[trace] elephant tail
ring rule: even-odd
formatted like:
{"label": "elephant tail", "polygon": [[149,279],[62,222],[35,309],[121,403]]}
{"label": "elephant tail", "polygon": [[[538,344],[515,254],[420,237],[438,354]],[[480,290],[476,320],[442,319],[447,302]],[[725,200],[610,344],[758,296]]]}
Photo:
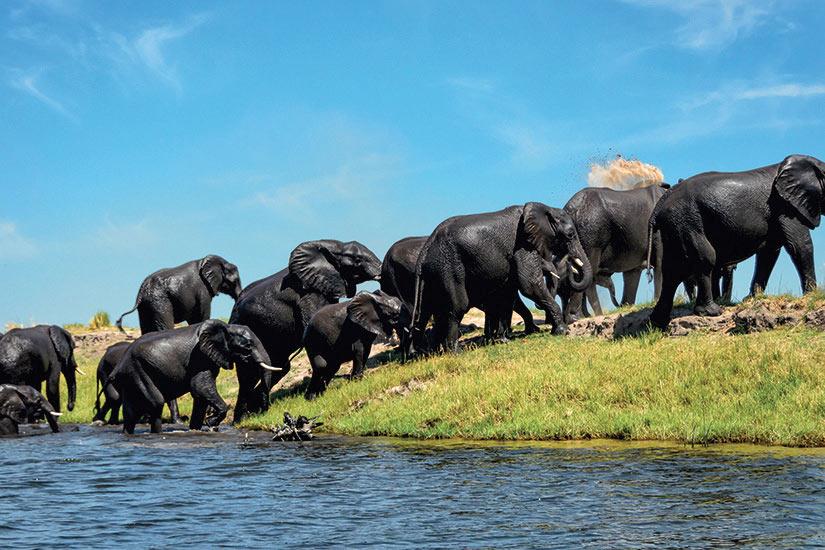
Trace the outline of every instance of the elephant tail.
{"label": "elephant tail", "polygon": [[652,215],[649,222],[648,231],[647,255],[646,260],[646,270],[648,282],[649,284],[653,279],[652,264],[651,260],[652,254],[653,240],[653,236],[655,229],[655,220]]}
{"label": "elephant tail", "polygon": [[608,288],[611,301],[614,307],[619,308],[620,304],[617,299],[615,291],[615,287],[612,283],[609,288]]}
{"label": "elephant tail", "polygon": [[122,314],[116,321],[116,326],[123,334],[127,334],[123,328],[122,323],[123,317],[135,311],[138,307],[140,303],[140,296],[137,297],[134,307],[130,310]]}

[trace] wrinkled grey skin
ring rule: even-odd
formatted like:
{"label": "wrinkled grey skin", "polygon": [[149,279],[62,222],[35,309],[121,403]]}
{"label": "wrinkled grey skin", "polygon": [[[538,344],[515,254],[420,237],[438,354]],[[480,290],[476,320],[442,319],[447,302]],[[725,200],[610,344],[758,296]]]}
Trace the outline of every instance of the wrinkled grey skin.
{"label": "wrinkled grey skin", "polygon": [[730,173],[707,172],[686,179],[663,196],[650,218],[651,241],[660,243],[662,292],[650,318],[652,326],[664,329],[668,326],[676,288],[681,282],[692,279],[699,285],[694,310],[698,315],[717,315],[722,311],[713,297],[713,270],[736,264],[756,254],[756,265],[750,291],[752,295],[764,290],[780,251],[784,247],[791,257],[799,275],[803,293],[816,288],[813,248],[810,231],[819,225],[825,191],[825,164],[817,158],[792,154],[779,163],[747,171]]}
{"label": "wrinkled grey skin", "polygon": [[[99,362],[96,373],[97,395],[94,411],[93,421],[100,422],[105,422],[111,425],[119,424],[119,417],[122,400],[115,384],[109,383],[109,379],[116,366],[125,354],[131,342],[125,341],[109,346]],[[100,400],[101,393],[106,399],[101,407]],[[110,413],[108,421],[105,416]]]}
{"label": "wrinkled grey skin", "polygon": [[140,321],[141,333],[146,334],[155,331],[173,329],[176,323],[186,322],[191,325],[211,318],[211,300],[221,292],[237,300],[242,288],[237,267],[219,256],[210,255],[200,259],[191,261],[176,267],[158,270],[145,278],[141,285],[133,308],[118,319],[116,324],[122,331],[122,318],[137,309]]}
{"label": "wrinkled grey skin", "polygon": [[0,383],[31,386],[39,390],[45,380],[47,399],[56,411],[60,411],[60,401],[59,382],[61,373],[66,381],[68,393],[67,409],[71,411],[74,407],[77,389],[76,378],[77,364],[74,357],[74,342],[70,334],[63,328],[55,325],[39,325],[34,327],[12,329],[0,339]]}
{"label": "wrinkled grey skin", "polygon": [[[392,296],[398,297],[402,302],[402,315],[411,318],[415,297],[415,269],[420,252],[429,237],[406,237],[393,244],[386,253],[382,263],[380,283],[382,291]],[[523,302],[517,295],[512,309],[524,320],[524,333],[529,334],[539,330],[528,307]],[[410,355],[413,343],[408,330],[399,331],[400,346],[404,359]],[[496,324],[490,315],[485,315],[485,336],[491,339],[493,329]]]}
{"label": "wrinkled grey skin", "polygon": [[[635,189],[620,191],[608,188],[590,187],[581,190],[574,194],[564,207],[573,219],[582,245],[594,271],[594,282],[586,291],[587,298],[597,316],[602,314],[602,308],[595,288],[597,284],[612,286],[607,280],[613,273],[621,273],[624,281],[621,305],[634,304],[642,271],[647,265],[648,231],[648,222],[656,204],[670,186],[666,184],[655,184]],[[566,322],[570,322],[585,311],[582,305],[583,293],[574,291],[562,281],[559,287]],[[655,284],[654,295],[658,298],[659,286]]]}
{"label": "wrinkled grey skin", "polygon": [[416,298],[413,317],[413,329],[416,336],[423,333],[429,318],[434,317],[435,345],[449,351],[457,350],[460,321],[471,307],[482,307],[499,322],[493,334],[504,334],[518,291],[534,301],[546,314],[556,334],[565,333],[566,329],[559,307],[550,295],[545,281],[544,266],[556,257],[567,257],[567,261],[576,265],[580,279],[571,268],[570,285],[579,290],[584,290],[592,283],[592,271],[586,255],[581,247],[572,218],[565,211],[534,202],[494,212],[448,218],[436,228],[421,251],[417,265]]}
{"label": "wrinkled grey skin", "polygon": [[238,368],[239,393],[234,413],[234,422],[240,421],[246,413],[266,410],[269,405],[269,391],[290,369],[290,355],[301,347],[305,329],[310,320],[323,306],[337,302],[343,296],[354,297],[357,283],[380,278],[381,262],[366,246],[355,241],[345,242],[329,239],[303,242],[291,252],[287,269],[251,284],[243,290],[232,311],[230,322],[246,325],[258,336],[272,361],[272,365],[283,370],[276,372]]}
{"label": "wrinkled grey skin", "polygon": [[32,423],[44,417],[55,434],[60,431],[57,421],[59,415],[41,393],[31,386],[21,385],[1,384],[0,389],[0,435],[14,435],[19,434],[19,424]]}
{"label": "wrinkled grey skin", "polygon": [[[737,266],[737,264],[714,269],[712,279],[712,293],[714,300],[718,300],[717,303],[728,304],[732,303],[733,274]],[[684,286],[687,296],[690,301],[695,301],[696,297],[696,286],[695,280],[691,279],[684,282]]]}
{"label": "wrinkled grey skin", "polygon": [[381,290],[374,293],[359,293],[350,301],[324,306],[314,315],[306,329],[304,336],[304,346],[312,368],[312,378],[305,395],[307,399],[312,399],[322,393],[344,362],[353,361],[353,366],[350,378],[362,377],[375,338],[380,335],[391,337],[393,330],[401,330],[400,323],[402,303],[399,298],[385,294]]}
{"label": "wrinkled grey skin", "polygon": [[[189,425],[190,429],[200,429],[205,423],[215,429],[225,417],[229,408],[218,393],[215,380],[221,369],[231,369],[235,363],[240,368],[269,363],[269,357],[257,337],[246,326],[229,324],[214,319],[185,327],[143,335],[130,345],[110,376],[110,382],[118,388],[123,401],[123,431],[132,434],[139,419],[144,415],[148,415],[152,433],[161,432],[161,411],[164,403],[188,393],[193,396],[193,407]],[[206,419],[206,411],[211,405],[213,413]]]}

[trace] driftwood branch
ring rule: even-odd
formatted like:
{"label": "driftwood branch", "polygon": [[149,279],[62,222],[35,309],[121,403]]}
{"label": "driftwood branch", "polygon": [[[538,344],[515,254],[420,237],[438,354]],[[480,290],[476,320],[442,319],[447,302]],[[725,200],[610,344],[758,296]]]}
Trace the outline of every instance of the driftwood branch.
{"label": "driftwood branch", "polygon": [[312,430],[324,423],[315,421],[319,416],[308,418],[304,416],[300,416],[296,418],[292,417],[288,412],[284,412],[284,424],[270,428],[274,435],[272,440],[279,441],[307,441],[313,439]]}

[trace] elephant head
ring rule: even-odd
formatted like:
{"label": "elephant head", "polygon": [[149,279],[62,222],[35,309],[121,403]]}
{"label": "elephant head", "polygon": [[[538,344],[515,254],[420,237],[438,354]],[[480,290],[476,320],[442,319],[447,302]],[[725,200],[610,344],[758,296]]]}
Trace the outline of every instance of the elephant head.
{"label": "elephant head", "polygon": [[291,274],[298,278],[304,290],[317,292],[331,300],[336,300],[343,296],[354,297],[357,284],[369,280],[379,280],[381,270],[381,262],[372,251],[358,241],[343,242],[335,240],[318,240],[303,243],[294,249],[290,255],[288,269]]}
{"label": "elephant head", "polygon": [[587,257],[581,245],[572,217],[564,209],[553,208],[538,202],[529,202],[524,205],[519,227],[518,239],[528,247],[537,251],[544,260],[552,263],[555,258],[567,258],[568,283],[577,293],[589,287],[592,282],[593,272]]}
{"label": "elephant head", "polygon": [[401,318],[402,302],[397,298],[384,293],[379,290],[372,293],[362,292],[355,296],[347,306],[347,315],[350,320],[367,331],[376,335],[384,334],[388,338],[392,336],[393,330],[401,325]]}
{"label": "elephant head", "polygon": [[76,373],[84,374],[78,367],[73,354],[75,345],[72,337],[66,330],[56,325],[51,325],[48,329],[49,336],[57,356],[60,362],[60,369],[66,381],[68,393],[68,397],[67,410],[72,411],[75,405],[77,388]]}
{"label": "elephant head", "polygon": [[198,339],[198,349],[213,363],[223,369],[232,369],[234,363],[256,366],[268,372],[279,370],[269,365],[270,359],[261,342],[249,328],[243,325],[225,323],[219,320],[212,319],[202,323],[197,333]]}
{"label": "elephant head", "polygon": [[220,292],[228,295],[237,301],[242,291],[242,287],[237,266],[216,255],[209,255],[200,260],[198,267],[200,275],[203,281],[209,289],[212,296],[216,296]]}
{"label": "elephant head", "polygon": [[61,413],[57,412],[41,393],[31,386],[0,385],[0,418],[9,418],[14,424],[31,423],[42,417],[46,419],[52,431],[56,433],[60,431],[57,420]]}
{"label": "elephant head", "polygon": [[790,155],[780,163],[773,185],[774,191],[797,212],[802,222],[810,228],[818,227],[825,200],[825,163],[813,157],[801,155]]}

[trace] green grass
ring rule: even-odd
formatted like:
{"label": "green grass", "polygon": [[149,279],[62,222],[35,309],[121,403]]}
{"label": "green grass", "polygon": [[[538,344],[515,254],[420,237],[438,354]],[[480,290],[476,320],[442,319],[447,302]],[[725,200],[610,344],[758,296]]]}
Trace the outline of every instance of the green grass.
{"label": "green grass", "polygon": [[[299,394],[278,399],[267,414],[246,420],[243,427],[261,429],[280,422],[283,411],[310,416],[321,414],[327,431],[356,435],[379,435],[430,438],[509,439],[575,439],[608,438],[631,440],[668,440],[692,443],[738,442],[798,446],[825,446],[825,334],[804,330],[779,330],[769,333],[735,336],[699,334],[681,338],[665,338],[658,334],[613,341],[585,338],[576,339],[537,335],[504,345],[483,347],[457,355],[447,355],[401,365],[392,363],[368,373],[362,381],[336,380],[321,398],[308,403]],[[405,395],[399,388],[417,387]]]}

